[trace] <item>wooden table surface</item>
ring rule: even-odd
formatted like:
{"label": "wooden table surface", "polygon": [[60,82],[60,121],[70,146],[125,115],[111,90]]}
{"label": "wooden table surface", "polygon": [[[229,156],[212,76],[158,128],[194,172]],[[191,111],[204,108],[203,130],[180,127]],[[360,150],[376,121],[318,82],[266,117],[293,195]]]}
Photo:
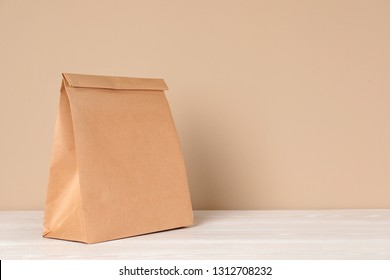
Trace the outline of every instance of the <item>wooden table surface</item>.
{"label": "wooden table surface", "polygon": [[390,209],[388,210],[360,210],[260,211],[195,211],[195,225],[191,227],[96,244],[88,245],[81,243],[41,238],[43,211],[13,212],[0,212],[0,259],[189,259],[385,259],[390,260]]}

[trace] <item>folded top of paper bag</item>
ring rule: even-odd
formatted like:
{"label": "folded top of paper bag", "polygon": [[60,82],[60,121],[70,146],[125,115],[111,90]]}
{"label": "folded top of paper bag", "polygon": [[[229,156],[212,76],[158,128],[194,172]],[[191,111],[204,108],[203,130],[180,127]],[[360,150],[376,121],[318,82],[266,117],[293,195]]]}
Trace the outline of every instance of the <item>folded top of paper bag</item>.
{"label": "folded top of paper bag", "polygon": [[121,90],[157,90],[161,91],[169,89],[163,79],[137,78],[123,77],[105,76],[91,75],[77,74],[63,73],[63,76],[66,81],[71,87],[94,88],[110,89]]}

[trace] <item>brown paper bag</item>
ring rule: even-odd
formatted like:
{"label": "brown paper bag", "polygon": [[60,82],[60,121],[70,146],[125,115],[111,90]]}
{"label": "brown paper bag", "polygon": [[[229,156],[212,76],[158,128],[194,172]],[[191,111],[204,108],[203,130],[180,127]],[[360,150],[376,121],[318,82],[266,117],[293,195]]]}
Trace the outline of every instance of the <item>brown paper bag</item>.
{"label": "brown paper bag", "polygon": [[167,87],[164,81],[159,79],[128,78],[70,74],[63,74],[59,109],[55,131],[45,212],[43,237],[46,237],[93,243],[192,225],[192,210],[185,168],[178,138],[164,91]]}

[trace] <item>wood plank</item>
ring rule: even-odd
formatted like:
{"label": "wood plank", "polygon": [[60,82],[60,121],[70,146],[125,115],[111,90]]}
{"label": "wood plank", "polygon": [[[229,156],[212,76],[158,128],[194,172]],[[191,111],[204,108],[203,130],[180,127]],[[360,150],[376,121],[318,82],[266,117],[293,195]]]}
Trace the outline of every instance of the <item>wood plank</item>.
{"label": "wood plank", "polygon": [[13,212],[0,211],[0,259],[7,259],[390,259],[390,210],[371,210],[359,210],[261,211],[195,211],[195,225],[191,227],[90,245],[74,242],[41,238],[43,211]]}

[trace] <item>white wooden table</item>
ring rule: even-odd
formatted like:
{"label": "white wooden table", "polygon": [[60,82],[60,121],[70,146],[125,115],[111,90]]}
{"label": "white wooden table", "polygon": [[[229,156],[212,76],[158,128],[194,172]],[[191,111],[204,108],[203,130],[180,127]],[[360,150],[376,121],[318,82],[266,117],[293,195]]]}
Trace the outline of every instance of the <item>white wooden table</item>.
{"label": "white wooden table", "polygon": [[321,211],[195,211],[195,223],[193,227],[168,231],[90,245],[80,243],[41,238],[43,212],[39,211],[19,212],[0,212],[0,259],[386,259],[390,259],[390,210],[323,210]]}

